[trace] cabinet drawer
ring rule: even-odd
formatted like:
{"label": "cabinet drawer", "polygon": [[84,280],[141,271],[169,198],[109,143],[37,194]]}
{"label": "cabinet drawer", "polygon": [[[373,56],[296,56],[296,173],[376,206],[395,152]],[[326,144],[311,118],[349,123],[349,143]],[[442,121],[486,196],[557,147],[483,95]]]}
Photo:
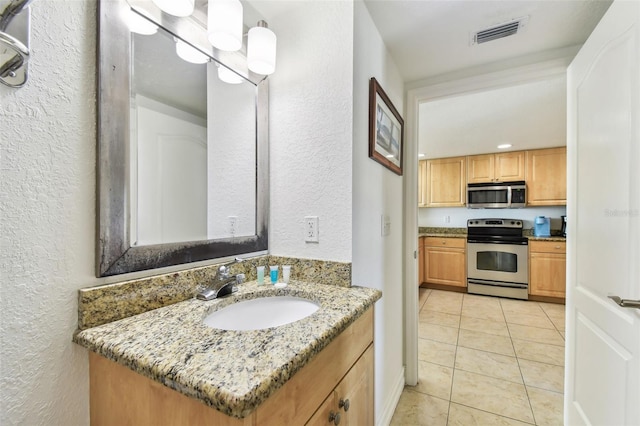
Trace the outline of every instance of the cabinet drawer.
{"label": "cabinet drawer", "polygon": [[425,246],[436,247],[441,247],[460,248],[464,249],[466,244],[466,239],[464,238],[452,237],[454,238],[436,237],[425,237]]}
{"label": "cabinet drawer", "polygon": [[530,253],[566,253],[566,242],[562,241],[535,241],[531,240],[533,241],[529,241],[529,249]]}

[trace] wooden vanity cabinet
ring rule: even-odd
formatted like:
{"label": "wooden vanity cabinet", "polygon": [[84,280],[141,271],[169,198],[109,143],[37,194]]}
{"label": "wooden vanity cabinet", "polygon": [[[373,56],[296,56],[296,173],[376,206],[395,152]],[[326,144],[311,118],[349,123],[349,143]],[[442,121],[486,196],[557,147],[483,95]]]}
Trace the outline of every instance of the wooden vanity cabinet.
{"label": "wooden vanity cabinet", "polygon": [[466,205],[466,157],[453,157],[440,159],[426,160],[426,196],[425,207],[462,207]]}
{"label": "wooden vanity cabinet", "polygon": [[460,238],[425,237],[424,246],[424,282],[428,284],[434,284],[459,287],[467,287],[466,266],[466,238]]}
{"label": "wooden vanity cabinet", "polygon": [[566,173],[566,147],[545,149],[526,151],[527,164],[526,169],[527,197],[527,206],[536,206],[566,205],[567,192]]}
{"label": "wooden vanity cabinet", "polygon": [[525,180],[525,151],[517,151],[513,152],[497,153],[471,156],[467,156],[467,183],[505,182],[506,181],[520,181]]}
{"label": "wooden vanity cabinet", "polygon": [[529,243],[529,294],[535,296],[540,296],[560,298],[565,298],[566,290],[566,242],[546,241],[539,241],[531,240]]}
{"label": "wooden vanity cabinet", "polygon": [[[193,398],[188,397],[90,351],[90,418],[92,426],[149,425],[193,426],[211,424],[225,426],[302,425],[312,421],[320,422],[311,424],[330,424],[323,411],[327,409],[339,412],[342,420],[339,424],[373,425],[374,399],[373,328],[373,311],[372,307],[339,335],[279,389],[243,420],[230,417]],[[340,408],[340,401],[349,399],[349,410],[344,404]]]}

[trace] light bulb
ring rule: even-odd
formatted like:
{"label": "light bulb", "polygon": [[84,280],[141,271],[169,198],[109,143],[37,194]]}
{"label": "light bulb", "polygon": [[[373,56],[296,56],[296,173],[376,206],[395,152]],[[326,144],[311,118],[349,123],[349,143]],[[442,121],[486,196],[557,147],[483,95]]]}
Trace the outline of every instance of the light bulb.
{"label": "light bulb", "polygon": [[201,64],[205,63],[209,61],[209,57],[181,40],[174,37],[176,44],[176,52],[179,57],[184,60],[191,63],[197,64]]}
{"label": "light bulb", "polygon": [[237,51],[242,47],[243,27],[243,7],[239,0],[209,0],[208,7],[208,39],[211,44],[218,49],[225,51]]}
{"label": "light bulb", "polygon": [[128,27],[130,31],[138,34],[145,35],[152,35],[156,33],[158,29],[157,25],[154,24],[141,16],[137,13],[130,9],[129,8],[126,18]]}
{"label": "light bulb", "polygon": [[259,21],[257,26],[250,29],[248,35],[248,47],[247,58],[248,68],[255,73],[263,75],[270,75],[275,71],[276,59],[276,43],[277,39],[275,33],[269,29],[264,21]]}
{"label": "light bulb", "polygon": [[185,17],[190,16],[194,12],[195,4],[195,0],[152,0],[155,5],[160,8],[164,12],[176,16],[181,17]]}
{"label": "light bulb", "polygon": [[238,84],[242,83],[244,79],[229,69],[223,66],[218,66],[218,76],[220,80],[226,83],[231,84]]}

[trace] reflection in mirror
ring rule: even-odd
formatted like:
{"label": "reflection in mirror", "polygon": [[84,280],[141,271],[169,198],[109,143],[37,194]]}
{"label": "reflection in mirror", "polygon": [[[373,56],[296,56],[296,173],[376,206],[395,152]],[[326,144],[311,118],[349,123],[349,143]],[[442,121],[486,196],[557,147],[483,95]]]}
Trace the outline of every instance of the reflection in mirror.
{"label": "reflection in mirror", "polygon": [[[206,30],[199,20],[171,17],[156,9],[143,13],[159,27],[155,34],[143,35],[130,33],[123,17],[132,12],[125,0],[100,0],[99,15],[98,164],[99,217],[97,257],[97,275],[105,276],[251,253],[263,253],[268,249],[268,80],[246,71],[245,47],[232,55],[206,46]],[[202,64],[190,64],[177,55],[176,40],[185,40],[206,62]],[[235,71],[232,75],[239,84],[224,83],[217,76],[226,63]],[[130,1],[137,6],[143,3],[153,8],[152,2]]]}
{"label": "reflection in mirror", "polygon": [[131,101],[131,240],[133,245],[145,245],[204,240],[254,235],[256,215],[255,154],[255,85],[239,77],[239,84],[224,83],[218,77],[219,64],[212,62],[197,64],[186,61],[176,54],[177,39],[160,28],[154,35],[132,34],[133,74]]}

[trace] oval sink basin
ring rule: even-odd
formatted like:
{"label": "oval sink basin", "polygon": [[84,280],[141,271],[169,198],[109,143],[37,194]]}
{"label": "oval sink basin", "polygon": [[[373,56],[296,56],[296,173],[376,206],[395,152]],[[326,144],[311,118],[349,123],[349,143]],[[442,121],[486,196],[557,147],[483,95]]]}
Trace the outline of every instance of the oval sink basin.
{"label": "oval sink basin", "polygon": [[204,324],[215,329],[243,331],[264,329],[288,324],[305,318],[317,311],[320,306],[316,303],[304,298],[288,296],[275,296],[253,299],[234,303],[212,313],[205,317]]}

